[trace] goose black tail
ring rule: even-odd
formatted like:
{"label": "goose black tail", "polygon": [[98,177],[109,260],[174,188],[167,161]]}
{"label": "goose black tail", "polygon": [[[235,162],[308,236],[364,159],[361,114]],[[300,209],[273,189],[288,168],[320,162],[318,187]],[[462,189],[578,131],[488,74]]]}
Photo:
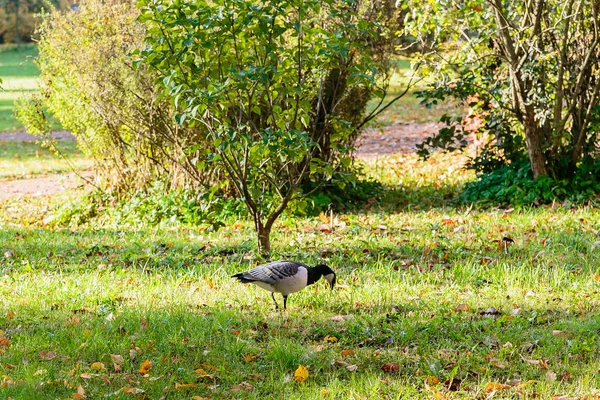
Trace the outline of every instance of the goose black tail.
{"label": "goose black tail", "polygon": [[245,284],[246,283],[250,283],[255,281],[254,279],[250,279],[243,274],[245,273],[239,273],[234,275],[233,274],[232,278],[236,278],[241,282]]}

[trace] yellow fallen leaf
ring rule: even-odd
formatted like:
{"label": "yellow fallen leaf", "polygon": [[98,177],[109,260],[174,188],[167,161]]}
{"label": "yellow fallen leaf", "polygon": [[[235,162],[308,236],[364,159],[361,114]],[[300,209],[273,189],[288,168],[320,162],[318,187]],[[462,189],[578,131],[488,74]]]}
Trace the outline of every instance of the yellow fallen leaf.
{"label": "yellow fallen leaf", "polygon": [[175,388],[176,390],[183,389],[192,389],[197,388],[197,386],[196,384],[186,383],[178,384],[180,383],[175,383]]}
{"label": "yellow fallen leaf", "polygon": [[76,400],[85,400],[85,396],[79,393],[73,393],[71,397]]}
{"label": "yellow fallen leaf", "polygon": [[323,340],[326,341],[333,342],[337,342],[338,340],[338,338],[334,336],[332,336],[326,335]]}
{"label": "yellow fallen leaf", "polygon": [[309,375],[307,368],[301,365],[295,370],[294,374],[294,378],[296,382],[300,383],[305,382]]}
{"label": "yellow fallen leaf", "polygon": [[214,283],[208,278],[203,279],[205,280],[205,281],[208,285],[210,289],[213,289],[214,287]]}
{"label": "yellow fallen leaf", "polygon": [[249,353],[244,355],[244,358],[246,362],[252,362],[257,360],[257,356],[256,355],[252,353]]}
{"label": "yellow fallen leaf", "polygon": [[12,319],[14,318],[16,314],[14,312],[10,311],[5,315],[5,318],[7,321]]}
{"label": "yellow fallen leaf", "polygon": [[484,389],[484,391],[489,392],[500,390],[503,390],[511,388],[511,386],[509,385],[498,383],[488,383]]}
{"label": "yellow fallen leaf", "polygon": [[95,371],[102,371],[106,369],[104,364],[100,362],[95,362],[91,364],[90,369],[94,370]]}
{"label": "yellow fallen leaf", "polygon": [[37,376],[43,375],[47,373],[47,370],[43,369],[40,369],[38,370],[32,375]]}
{"label": "yellow fallen leaf", "polygon": [[91,374],[87,373],[82,373],[80,376],[80,378],[85,379],[91,379],[92,375],[91,377]]}
{"label": "yellow fallen leaf", "polygon": [[153,363],[149,360],[145,360],[141,365],[139,369],[139,373],[144,374],[148,373],[151,369],[153,365]]}

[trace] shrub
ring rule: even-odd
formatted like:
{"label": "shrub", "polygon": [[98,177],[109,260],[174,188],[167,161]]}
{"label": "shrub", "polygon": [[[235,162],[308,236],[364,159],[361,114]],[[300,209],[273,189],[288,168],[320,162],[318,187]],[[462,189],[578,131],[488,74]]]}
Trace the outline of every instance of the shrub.
{"label": "shrub", "polygon": [[174,109],[169,102],[161,97],[154,84],[155,75],[146,68],[133,69],[130,52],[141,47],[145,32],[144,26],[136,21],[140,14],[132,1],[107,0],[86,0],[80,4],[79,12],[53,10],[43,15],[40,33],[38,64],[41,72],[41,92],[22,99],[17,108],[17,115],[30,133],[46,136],[50,130],[48,113],[57,120],[63,128],[70,131],[77,137],[78,145],[87,155],[94,159],[98,170],[108,185],[121,190],[139,188],[162,176],[167,176],[172,186],[204,185],[209,188],[216,180],[214,172],[198,168],[189,156],[191,144],[203,149],[210,147],[194,128],[177,126],[173,121]]}

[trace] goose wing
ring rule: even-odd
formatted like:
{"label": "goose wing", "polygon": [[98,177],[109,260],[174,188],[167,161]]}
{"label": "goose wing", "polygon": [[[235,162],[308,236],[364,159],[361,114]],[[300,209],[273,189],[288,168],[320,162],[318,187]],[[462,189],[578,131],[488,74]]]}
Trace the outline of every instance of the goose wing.
{"label": "goose wing", "polygon": [[259,266],[242,274],[243,278],[248,281],[255,281],[264,282],[270,284],[274,284],[285,279],[286,278],[294,276],[298,273],[299,267],[306,267],[304,264],[285,260],[280,260]]}

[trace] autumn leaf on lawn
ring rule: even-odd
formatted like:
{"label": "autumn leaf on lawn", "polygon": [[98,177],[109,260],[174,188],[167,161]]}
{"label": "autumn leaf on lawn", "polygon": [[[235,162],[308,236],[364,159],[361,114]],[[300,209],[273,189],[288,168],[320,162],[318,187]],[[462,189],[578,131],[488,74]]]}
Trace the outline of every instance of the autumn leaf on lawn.
{"label": "autumn leaf on lawn", "polygon": [[334,336],[332,336],[326,335],[323,340],[325,341],[332,342],[337,342],[338,340],[338,338]]}
{"label": "autumn leaf on lawn", "polygon": [[38,354],[41,359],[46,360],[51,360],[55,358],[56,357],[56,353],[52,351],[44,350],[43,350],[38,353]]}
{"label": "autumn leaf on lawn", "polygon": [[209,288],[209,289],[213,289],[214,288],[214,284],[211,279],[207,278],[204,279],[207,284],[208,284]]}
{"label": "autumn leaf on lawn", "polygon": [[0,337],[0,347],[7,347],[9,343],[9,339],[4,337]]}
{"label": "autumn leaf on lawn", "polygon": [[398,372],[400,369],[400,365],[396,363],[388,363],[390,362],[386,363],[382,366],[382,370],[385,372],[391,373],[394,372]]}
{"label": "autumn leaf on lawn", "polygon": [[246,362],[252,362],[257,360],[257,356],[256,355],[252,353],[249,353],[244,355],[244,358]]}
{"label": "autumn leaf on lawn", "polygon": [[7,320],[7,321],[12,319],[17,315],[14,312],[10,311],[8,312],[7,312],[5,316],[5,320]]}
{"label": "autumn leaf on lawn", "polygon": [[148,373],[151,369],[153,365],[153,363],[149,360],[145,360],[141,365],[139,369],[139,373],[144,374]]}
{"label": "autumn leaf on lawn", "polygon": [[294,374],[294,378],[296,382],[301,383],[305,381],[308,378],[309,374],[307,368],[301,365],[296,369],[296,370]]}
{"label": "autumn leaf on lawn", "polygon": [[85,398],[85,392],[82,386],[80,385],[78,385],[77,390],[77,392],[72,394],[71,398],[78,400],[84,400]]}
{"label": "autumn leaf on lawn", "polygon": [[131,387],[132,386],[125,386],[119,390],[122,392],[128,394],[134,394],[132,395],[142,394],[146,392],[143,389]]}
{"label": "autumn leaf on lawn", "polygon": [[509,385],[497,383],[491,383],[488,383],[484,389],[484,391],[489,392],[500,390],[505,390],[511,388],[511,386]]}
{"label": "autumn leaf on lawn", "polygon": [[253,390],[254,388],[254,386],[244,381],[239,384],[232,386],[232,390]]}
{"label": "autumn leaf on lawn", "polygon": [[116,354],[110,354],[111,359],[115,364],[119,364],[119,365],[123,364],[124,360],[124,357],[120,355]]}
{"label": "autumn leaf on lawn", "polygon": [[350,356],[354,356],[355,352],[353,350],[347,349],[348,350],[344,350],[341,352],[341,356],[344,357]]}
{"label": "autumn leaf on lawn", "polygon": [[197,384],[185,383],[175,383],[175,388],[176,390],[185,389],[192,389],[197,388]]}
{"label": "autumn leaf on lawn", "polygon": [[100,362],[95,362],[91,364],[90,368],[95,371],[102,371],[106,369],[104,364]]}

